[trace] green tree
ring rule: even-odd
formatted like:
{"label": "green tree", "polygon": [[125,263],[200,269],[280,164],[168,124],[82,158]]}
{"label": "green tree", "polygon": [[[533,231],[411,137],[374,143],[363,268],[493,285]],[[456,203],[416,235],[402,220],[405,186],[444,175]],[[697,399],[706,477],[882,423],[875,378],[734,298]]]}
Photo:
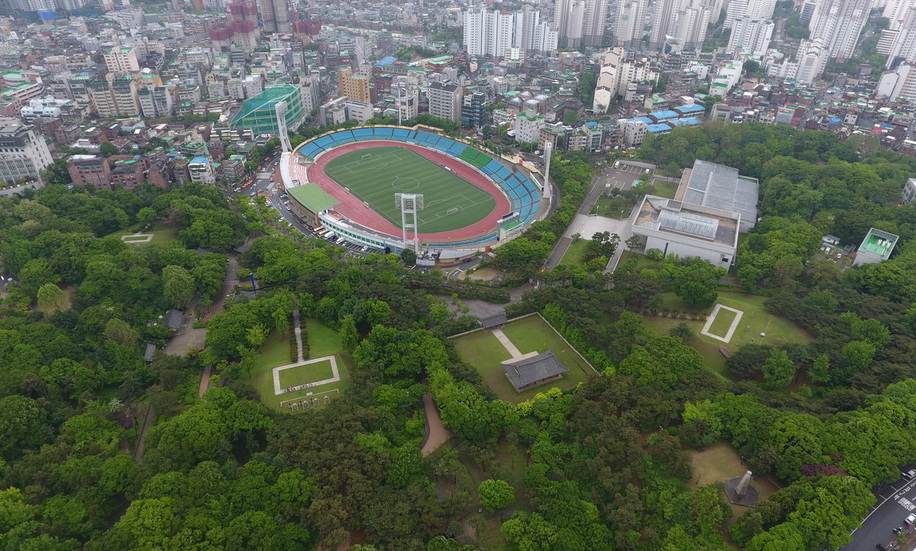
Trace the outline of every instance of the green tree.
{"label": "green tree", "polygon": [[507,541],[521,551],[548,551],[553,549],[558,540],[558,535],[556,527],[549,523],[538,513],[519,512],[502,524],[501,531]]}
{"label": "green tree", "polygon": [[39,311],[50,315],[62,311],[68,307],[69,300],[65,292],[53,283],[45,283],[39,287],[37,294],[37,304]]}
{"label": "green tree", "polygon": [[767,386],[771,388],[783,388],[793,381],[796,373],[796,367],[785,351],[781,349],[775,348],[770,351],[769,355],[762,367],[762,373]]}
{"label": "green tree", "polygon": [[715,267],[701,259],[694,258],[682,261],[671,260],[666,262],[664,268],[665,283],[683,300],[688,304],[694,307],[707,307],[716,302],[719,280],[724,274],[723,270]]}
{"label": "green tree", "polygon": [[163,268],[162,273],[164,298],[170,306],[177,308],[183,308],[187,306],[193,297],[196,286],[193,276],[186,269],[181,266],[175,265],[168,265]]}
{"label": "green tree", "polygon": [[481,505],[488,511],[494,511],[505,508],[515,501],[515,496],[514,490],[508,482],[501,480],[488,479],[481,482],[478,487],[478,492]]}
{"label": "green tree", "polygon": [[411,267],[415,265],[417,258],[416,254],[411,248],[406,248],[401,251],[400,256],[401,260],[405,266]]}
{"label": "green tree", "polygon": [[359,343],[359,337],[354,320],[352,315],[346,315],[341,322],[340,333],[341,341],[345,349],[351,352],[354,351]]}
{"label": "green tree", "polygon": [[156,220],[158,216],[157,212],[153,209],[149,207],[143,207],[138,211],[136,216],[137,222],[143,226],[147,226],[151,224]]}
{"label": "green tree", "polygon": [[109,157],[119,153],[118,148],[109,142],[103,142],[100,146],[99,150],[101,154],[105,157]]}

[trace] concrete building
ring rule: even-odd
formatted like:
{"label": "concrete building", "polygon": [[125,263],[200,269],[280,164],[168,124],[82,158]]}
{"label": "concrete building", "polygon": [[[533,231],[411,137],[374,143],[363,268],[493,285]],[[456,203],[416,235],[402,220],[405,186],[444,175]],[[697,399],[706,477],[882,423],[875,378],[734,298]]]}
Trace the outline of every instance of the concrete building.
{"label": "concrete building", "polygon": [[895,68],[882,74],[875,92],[876,97],[887,99],[891,101],[906,100],[910,102],[916,102],[916,70],[914,70],[914,65],[907,63],[902,63]]}
{"label": "concrete building", "polygon": [[906,204],[910,204],[916,201],[916,178],[909,178],[905,184],[903,189],[902,196],[903,202]]}
{"label": "concrete building", "polygon": [[292,29],[290,18],[290,11],[287,0],[258,0],[258,6],[261,17],[263,31],[270,33],[290,33]]}
{"label": "concrete building", "polygon": [[665,257],[674,256],[681,258],[701,258],[718,267],[729,269],[736,257],[740,221],[740,215],[706,207],[684,204],[677,200],[648,195],[643,199],[632,227],[632,233],[645,239],[645,250],[658,249]]}
{"label": "concrete building", "polygon": [[496,10],[488,10],[483,6],[468,9],[464,15],[463,42],[465,50],[469,55],[476,56],[505,57],[509,51],[514,49],[522,53],[533,52],[547,53],[556,51],[558,44],[558,32],[551,28],[549,22],[541,19],[540,12],[528,6],[517,12],[506,13]]}
{"label": "concrete building", "polygon": [[858,265],[879,263],[888,259],[892,253],[900,237],[876,228],[870,228],[857,250],[853,265]]}
{"label": "concrete building", "polygon": [[70,155],[67,160],[67,169],[72,181],[75,186],[82,187],[91,187],[95,189],[106,189],[110,188],[111,178],[110,166],[107,159],[99,155],[89,154]]}
{"label": "concrete building", "polygon": [[461,119],[463,127],[472,128],[479,128],[487,123],[486,118],[486,94],[482,92],[476,91],[475,92],[464,95],[462,100]]}
{"label": "concrete building", "polygon": [[642,37],[644,24],[648,2],[647,0],[619,0],[619,6],[615,23],[615,44],[620,45],[635,45],[640,42]]}
{"label": "concrete building", "polygon": [[893,40],[889,49],[886,67],[891,68],[901,60],[908,62],[916,62],[916,4],[905,11],[905,16],[899,23],[898,29],[894,31]]}
{"label": "concrete building", "polygon": [[809,85],[813,83],[823,73],[829,56],[829,52],[822,39],[814,39],[810,40],[802,40],[797,51],[796,64],[796,79],[799,83]]}
{"label": "concrete building", "polygon": [[214,172],[211,161],[207,156],[199,155],[191,159],[187,166],[188,171],[191,182],[206,184],[212,184],[216,181]]}
{"label": "concrete building", "polygon": [[545,126],[545,119],[541,116],[522,112],[516,116],[513,128],[516,142],[529,144],[538,142],[540,131]]}
{"label": "concrete building", "polygon": [[35,133],[31,126],[22,123],[15,119],[0,119],[0,182],[7,184],[14,184],[26,180],[35,180],[41,182],[41,171],[51,165],[53,161],[51,155],[44,138]]}
{"label": "concrete building", "polygon": [[755,57],[763,57],[768,49],[775,25],[771,19],[752,19],[746,15],[734,21],[726,49],[726,53],[736,53],[748,55]]}
{"label": "concrete building", "polygon": [[359,102],[347,99],[349,100],[345,104],[345,109],[346,119],[349,121],[355,121],[361,123],[365,122],[373,117],[374,113],[372,104],[367,102]]}
{"label": "concrete building", "polygon": [[338,70],[337,74],[339,95],[346,96],[355,102],[371,103],[370,84],[370,80],[368,76],[359,74],[353,74],[352,69],[347,66]]}
{"label": "concrete building", "polygon": [[759,192],[759,184],[756,178],[740,175],[736,168],[702,160],[695,160],[693,167],[683,171],[674,199],[688,205],[700,206],[740,215],[741,224],[739,229],[742,233],[750,231],[757,223],[757,204]]}
{"label": "concrete building", "polygon": [[462,95],[462,88],[453,84],[432,83],[429,87],[427,91],[429,110],[430,115],[436,117],[449,120],[456,123],[460,123],[461,119]]}
{"label": "concrete building", "polygon": [[667,42],[667,37],[675,35],[677,8],[680,0],[658,0],[655,7],[649,34],[650,39],[649,44],[650,48],[661,51]]}
{"label": "concrete building", "polygon": [[137,56],[136,49],[132,47],[114,47],[107,51],[103,55],[104,61],[109,72],[115,73],[122,72],[130,73],[133,72],[138,72],[140,68]]}
{"label": "concrete building", "polygon": [[330,100],[319,107],[318,114],[318,119],[319,125],[324,126],[343,124],[347,119],[346,105],[349,98],[344,96]]}
{"label": "concrete building", "polygon": [[267,88],[260,94],[244,101],[229,123],[232,128],[250,128],[254,134],[276,134],[278,130],[276,114],[276,107],[279,102],[285,101],[287,105],[285,116],[286,125],[290,132],[294,131],[300,127],[304,121],[307,114],[304,110],[302,101],[300,88],[295,85],[280,85]]}
{"label": "concrete building", "polygon": [[843,60],[848,59],[852,57],[861,32],[868,18],[869,12],[872,6],[872,0],[818,0],[809,27],[810,36],[812,40],[820,39],[826,49],[828,57]]}

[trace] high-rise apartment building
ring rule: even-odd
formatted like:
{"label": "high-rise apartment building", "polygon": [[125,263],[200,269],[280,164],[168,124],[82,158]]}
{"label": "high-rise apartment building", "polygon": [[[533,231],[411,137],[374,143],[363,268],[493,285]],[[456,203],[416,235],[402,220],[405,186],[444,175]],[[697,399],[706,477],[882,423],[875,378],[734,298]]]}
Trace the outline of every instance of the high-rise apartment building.
{"label": "high-rise apartment building", "polygon": [[842,60],[849,59],[853,55],[856,44],[869,14],[872,4],[872,0],[819,0],[809,26],[811,40],[818,39],[822,41],[829,57]]}
{"label": "high-rise apartment building", "polygon": [[107,51],[103,55],[104,61],[109,72],[136,72],[140,70],[139,64],[135,48],[131,47],[114,47]]}
{"label": "high-rise apartment building", "polygon": [[651,48],[659,50],[663,49],[668,37],[674,34],[676,26],[676,17],[679,5],[679,0],[658,0],[656,4],[650,29],[650,39],[649,43]]}
{"label": "high-rise apartment building", "polygon": [[41,171],[51,165],[53,161],[44,138],[34,132],[30,126],[21,123],[15,119],[0,119],[0,182],[7,184],[12,184],[27,180],[36,180],[41,181]]}
{"label": "high-rise apartment building", "polygon": [[887,60],[887,68],[891,68],[900,60],[908,62],[916,62],[916,5],[908,9],[905,18],[901,21],[891,46]]}
{"label": "high-rise apartment building", "polygon": [[477,91],[464,95],[462,102],[461,116],[462,126],[472,128],[479,128],[486,123],[486,94],[482,92]]}
{"label": "high-rise apartment building", "polygon": [[479,56],[504,57],[507,51],[513,48],[529,52],[533,51],[546,53],[556,51],[558,42],[558,33],[551,29],[549,22],[540,20],[540,13],[528,7],[519,12],[509,13],[488,10],[484,7],[475,7],[466,11],[464,17],[463,42],[466,52],[471,55]]}
{"label": "high-rise apartment building", "polygon": [[427,90],[429,115],[448,120],[457,123],[461,122],[462,93],[462,89],[454,84],[432,83]]}
{"label": "high-rise apartment building", "polygon": [[620,0],[614,35],[616,45],[632,45],[638,43],[642,38],[648,0]]}
{"label": "high-rise apartment building", "polygon": [[880,98],[886,98],[892,101],[905,100],[912,102],[916,102],[916,66],[906,63],[902,63],[894,69],[883,74],[878,84],[876,91],[876,96]]}
{"label": "high-rise apartment building", "polygon": [[262,29],[266,32],[279,33],[291,33],[290,12],[287,0],[258,0],[258,6],[260,13],[262,25]]}
{"label": "high-rise apartment building", "polygon": [[761,57],[767,52],[775,25],[771,19],[754,19],[744,16],[734,22],[729,38],[729,42],[726,48],[727,53],[740,53]]}
{"label": "high-rise apartment building", "polygon": [[576,48],[582,45],[591,46],[597,46],[601,45],[605,29],[608,7],[608,0],[557,0],[554,7],[554,22],[560,44],[565,47]]}

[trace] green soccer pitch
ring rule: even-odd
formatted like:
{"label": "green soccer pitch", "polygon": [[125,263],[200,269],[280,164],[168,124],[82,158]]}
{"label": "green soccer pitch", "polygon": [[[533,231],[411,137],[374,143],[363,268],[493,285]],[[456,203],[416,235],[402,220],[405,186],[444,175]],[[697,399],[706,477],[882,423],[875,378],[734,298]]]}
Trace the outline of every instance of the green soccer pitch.
{"label": "green soccer pitch", "polygon": [[491,195],[417,153],[401,147],[379,147],[350,152],[331,160],[325,168],[326,174],[396,226],[401,228],[401,212],[395,201],[395,193],[415,193],[424,195],[424,208],[419,211],[418,222],[420,233],[429,233],[449,231],[470,225],[486,217],[495,207],[495,200]]}

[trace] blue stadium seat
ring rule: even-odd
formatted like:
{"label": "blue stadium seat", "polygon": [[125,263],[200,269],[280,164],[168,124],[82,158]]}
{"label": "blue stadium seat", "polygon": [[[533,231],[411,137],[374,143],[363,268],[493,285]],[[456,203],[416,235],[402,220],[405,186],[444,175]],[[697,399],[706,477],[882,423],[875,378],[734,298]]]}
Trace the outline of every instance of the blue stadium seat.
{"label": "blue stadium seat", "polygon": [[456,158],[460,156],[466,148],[466,145],[459,142],[455,142],[450,148],[448,152],[451,155]]}
{"label": "blue stadium seat", "polygon": [[393,129],[393,138],[400,141],[405,141],[409,138],[410,132],[404,129]]}
{"label": "blue stadium seat", "polygon": [[392,138],[393,129],[385,127],[380,128],[376,127],[378,128],[374,128],[374,136],[384,138]]}
{"label": "blue stadium seat", "polygon": [[370,128],[362,128],[353,130],[353,136],[358,140],[362,140],[370,138],[373,136],[372,129]]}

